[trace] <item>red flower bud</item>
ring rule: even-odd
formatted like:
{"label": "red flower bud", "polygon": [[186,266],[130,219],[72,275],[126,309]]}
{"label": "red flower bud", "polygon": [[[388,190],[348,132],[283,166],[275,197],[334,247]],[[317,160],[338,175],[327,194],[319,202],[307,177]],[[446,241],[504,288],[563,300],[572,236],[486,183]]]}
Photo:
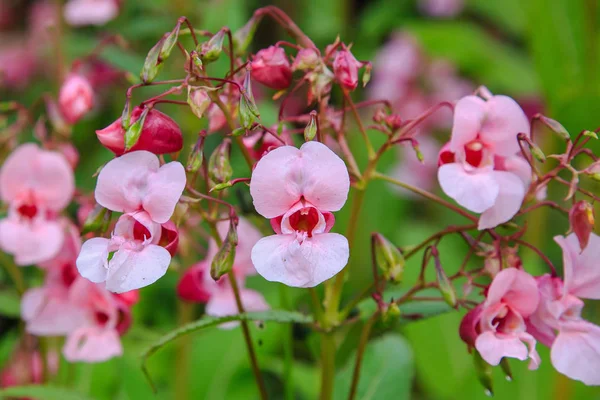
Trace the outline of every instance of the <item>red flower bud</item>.
{"label": "red flower bud", "polygon": [[[137,142],[129,151],[146,150],[156,154],[163,154],[176,152],[181,150],[183,145],[183,140],[181,130],[175,121],[166,115],[159,111],[152,109],[148,113],[139,138]],[[101,130],[96,131],[99,141],[107,148],[118,156],[124,154],[125,150],[125,145],[124,140],[125,130],[122,125],[121,117],[109,126]],[[130,123],[132,124],[139,118],[143,111],[143,107],[136,107],[132,112]]]}
{"label": "red flower bud", "polygon": [[289,87],[292,79],[292,72],[290,63],[283,49],[279,47],[271,46],[267,48],[260,50],[256,55],[251,63],[251,75],[253,79],[268,87],[279,90]]}
{"label": "red flower bud", "polygon": [[205,269],[209,266],[204,263],[199,263],[186,270],[177,286],[177,293],[180,298],[186,301],[201,303],[206,303],[209,299],[211,295],[204,287]]}
{"label": "red flower bud", "polygon": [[344,87],[349,90],[355,90],[358,84],[358,71],[362,64],[358,61],[356,59],[350,51],[344,49],[337,53],[333,63],[334,74],[338,82]]}
{"label": "red flower bud", "polygon": [[65,80],[60,90],[59,97],[59,103],[60,111],[65,120],[71,124],[74,124],[93,108],[94,102],[94,93],[90,83],[84,76],[77,74],[71,74]]}
{"label": "red flower bud", "polygon": [[591,204],[586,201],[582,200],[573,205],[569,213],[569,219],[571,228],[577,237],[582,251],[585,249],[588,243],[590,235],[593,232],[595,220],[594,215],[594,210]]}

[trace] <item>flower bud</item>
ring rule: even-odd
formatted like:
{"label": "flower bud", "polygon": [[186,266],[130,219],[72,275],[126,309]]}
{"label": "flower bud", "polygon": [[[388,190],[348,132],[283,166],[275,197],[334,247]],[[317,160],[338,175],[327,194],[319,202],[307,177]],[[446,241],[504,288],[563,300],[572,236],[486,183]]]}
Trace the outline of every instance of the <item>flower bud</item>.
{"label": "flower bud", "polygon": [[230,162],[231,141],[228,139],[224,139],[221,143],[212,153],[208,164],[208,171],[210,180],[215,184],[223,183],[229,181],[232,176],[233,172]]}
{"label": "flower bud", "polygon": [[384,324],[388,324],[396,320],[400,317],[401,313],[401,311],[397,304],[393,302],[391,302],[385,309],[382,315],[382,321]]}
{"label": "flower bud", "polygon": [[293,71],[302,70],[308,70],[315,69],[320,63],[320,58],[316,50],[312,48],[306,48],[300,50],[297,54],[291,67]]}
{"label": "flower bud", "polygon": [[197,142],[193,145],[188,157],[186,165],[186,170],[193,173],[197,171],[201,168],[204,158],[204,153],[203,153],[206,131],[202,131],[199,135]]}
{"label": "flower bud", "polygon": [[465,314],[460,324],[459,329],[459,334],[461,339],[468,345],[469,349],[475,347],[475,341],[478,335],[479,335],[478,328],[482,311],[482,305],[480,304]]}
{"label": "flower bud", "polygon": [[113,212],[103,207],[98,204],[96,204],[87,216],[82,228],[82,235],[91,232],[103,232],[107,231]]}
{"label": "flower bud", "polygon": [[208,108],[212,102],[210,97],[208,94],[207,90],[212,88],[197,87],[199,88],[188,87],[188,96],[187,101],[192,111],[198,118],[202,118],[205,112]]}
{"label": "flower bud", "polygon": [[542,162],[542,163],[546,161],[546,157],[542,150],[536,145],[533,143],[531,143],[530,149],[531,153],[538,161]]}
{"label": "flower bud", "polygon": [[401,281],[403,275],[405,263],[404,257],[397,247],[382,235],[378,233],[372,235],[373,250],[375,255],[375,261],[377,265],[382,272],[385,279],[392,282],[397,283]]}
{"label": "flower bud", "polygon": [[233,185],[231,181],[229,181],[227,182],[220,183],[212,187],[209,191],[209,192],[218,191],[234,186]]}
{"label": "flower bud", "polygon": [[178,23],[173,30],[169,33],[165,35],[164,39],[159,55],[159,60],[162,62],[168,58],[177,41],[180,29],[180,23]]}
{"label": "flower bud", "polygon": [[267,48],[260,50],[256,55],[251,63],[252,68],[251,73],[253,79],[268,87],[278,90],[289,88],[292,78],[292,72],[290,63],[283,48],[271,46]]}
{"label": "flower bud", "polygon": [[545,125],[564,139],[566,140],[570,139],[570,135],[569,133],[564,126],[557,121],[542,115],[541,114],[540,119]]}
{"label": "flower bud", "polygon": [[221,29],[206,42],[202,43],[201,48],[199,54],[200,58],[204,64],[207,64],[216,61],[222,53],[223,45],[224,40],[226,31],[225,29]]}
{"label": "flower bud", "polygon": [[[156,154],[160,154],[173,153],[181,150],[183,145],[183,140],[181,131],[176,122],[166,115],[155,109],[151,109],[147,114],[138,139],[136,144],[126,151],[146,150]],[[126,131],[122,125],[122,118],[120,118],[102,130],[97,130],[96,133],[101,144],[117,155],[119,156],[125,153],[125,137]],[[134,124],[141,116],[143,112],[143,107],[135,107],[132,112],[130,124]]]}
{"label": "flower bud", "polygon": [[167,33],[152,47],[148,53],[143,66],[140,76],[141,80],[145,83],[149,83],[153,81],[160,71],[163,65],[163,61],[160,57],[161,52],[166,38],[169,34]]}
{"label": "flower bud", "polygon": [[589,137],[593,139],[598,139],[598,136],[596,132],[587,130],[583,132],[583,136]]}
{"label": "flower bud", "polygon": [[65,120],[70,124],[74,124],[78,121],[93,108],[94,102],[94,93],[90,83],[84,76],[77,74],[70,74],[65,80],[60,90],[58,101],[61,113]]}
{"label": "flower bud", "polygon": [[237,55],[244,53],[252,41],[258,25],[262,19],[262,15],[258,15],[254,14],[250,19],[243,27],[236,31],[233,35],[233,41],[234,53]]}
{"label": "flower bud", "polygon": [[449,306],[454,308],[457,304],[457,298],[456,294],[455,289],[447,275],[444,270],[439,259],[439,254],[437,249],[434,246],[431,251],[434,259],[436,272],[436,277],[439,289],[444,299]]}
{"label": "flower bud", "polygon": [[310,104],[315,100],[319,100],[329,94],[331,90],[331,84],[333,80],[334,76],[332,72],[328,68],[324,67],[307,74],[307,77],[311,84],[308,96],[308,103]]}
{"label": "flower bud", "polygon": [[500,362],[500,365],[503,372],[507,381],[512,381],[513,377],[509,362],[507,357],[503,357]]}
{"label": "flower bud", "polygon": [[317,127],[316,118],[317,114],[315,110],[310,113],[310,120],[306,127],[304,131],[304,138],[306,142],[313,140],[317,133]]}
{"label": "flower bud", "polygon": [[358,70],[362,65],[353,55],[349,50],[343,49],[336,54],[333,64],[334,74],[339,84],[345,88],[352,91],[358,86]]}
{"label": "flower bud", "polygon": [[477,376],[479,381],[485,389],[486,395],[493,396],[493,385],[492,370],[492,366],[485,362],[478,351],[473,351],[473,356],[474,364]]}
{"label": "flower bud", "polygon": [[236,251],[236,247],[238,242],[237,231],[237,225],[238,223],[237,218],[231,218],[229,229],[227,235],[220,248],[213,259],[210,272],[212,278],[216,281],[219,279],[225,274],[231,271],[233,267]]}
{"label": "flower bud", "polygon": [[586,248],[591,234],[593,231],[595,222],[593,206],[588,201],[583,200],[574,204],[569,212],[569,219],[572,231],[574,232],[578,239],[582,251]]}
{"label": "flower bud", "polygon": [[362,84],[364,88],[369,82],[371,78],[372,69],[372,65],[371,63],[367,63],[364,71],[362,77]]}
{"label": "flower bud", "polygon": [[240,123],[242,127],[246,129],[250,129],[260,116],[259,112],[254,99],[252,90],[251,85],[250,72],[247,72],[244,79],[243,88],[240,99],[239,108],[239,113]]}
{"label": "flower bud", "polygon": [[211,293],[206,288],[204,284],[204,273],[206,266],[204,263],[198,263],[185,271],[177,286],[177,293],[178,297],[185,301],[197,303],[207,303],[211,296]]}
{"label": "flower bud", "polygon": [[126,130],[124,138],[125,148],[126,153],[130,149],[137,144],[141,135],[147,115],[151,108],[145,106],[139,118],[129,126]]}

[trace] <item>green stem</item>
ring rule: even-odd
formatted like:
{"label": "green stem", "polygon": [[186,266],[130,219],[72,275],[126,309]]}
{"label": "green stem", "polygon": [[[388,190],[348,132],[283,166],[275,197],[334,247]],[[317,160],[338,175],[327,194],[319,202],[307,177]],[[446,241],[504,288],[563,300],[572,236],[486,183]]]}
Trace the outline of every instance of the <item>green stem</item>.
{"label": "green stem", "polygon": [[333,333],[329,332],[323,332],[321,336],[321,383],[320,400],[328,400],[332,399],[334,386],[335,366],[335,356],[336,348]]}
{"label": "green stem", "polygon": [[[283,325],[284,335],[283,349],[284,355],[284,382],[285,394],[284,398],[287,400],[294,400],[294,393],[293,376],[292,372],[294,359],[293,350],[293,333],[291,324]],[[286,286],[282,284],[280,286],[280,304],[282,309],[287,310],[291,310],[291,309]]]}
{"label": "green stem", "polygon": [[375,312],[363,326],[358,346],[357,351],[350,392],[348,398],[349,400],[353,400],[355,398],[358,385],[364,352],[366,348],[371,330],[374,324],[377,320],[379,316],[379,312]]}
{"label": "green stem", "polygon": [[0,261],[9,275],[13,281],[16,289],[19,295],[21,295],[26,291],[26,287],[22,272],[21,270],[7,254],[0,252],[2,260]]}
{"label": "green stem", "polygon": [[[174,378],[174,390],[175,398],[183,400],[189,398],[189,380],[190,376],[189,369],[189,354],[191,346],[191,337],[187,336],[177,343],[177,355],[175,363]],[[193,319],[193,308],[191,304],[188,304],[178,301],[177,308],[178,326],[183,326],[192,321]]]}

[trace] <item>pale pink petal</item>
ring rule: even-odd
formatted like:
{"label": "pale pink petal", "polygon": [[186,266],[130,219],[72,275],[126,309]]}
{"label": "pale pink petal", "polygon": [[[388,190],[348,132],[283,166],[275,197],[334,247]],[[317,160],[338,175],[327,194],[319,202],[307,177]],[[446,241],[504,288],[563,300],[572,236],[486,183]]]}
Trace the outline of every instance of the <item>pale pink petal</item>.
{"label": "pale pink petal", "polygon": [[162,233],[162,228],[161,224],[154,221],[152,219],[148,213],[144,211],[130,213],[121,215],[116,224],[113,233],[114,236],[130,239],[134,239],[134,232],[137,222],[146,228],[150,236],[146,238],[146,234],[144,233],[145,240],[147,243],[156,244],[160,241]]}
{"label": "pale pink petal", "polygon": [[449,163],[441,166],[438,171],[438,179],[442,190],[459,204],[469,210],[478,213],[485,211],[494,205],[498,196],[499,190],[498,182],[493,178],[492,171],[484,170],[485,171],[467,172],[459,163]]}
{"label": "pale pink petal", "polygon": [[489,99],[486,104],[486,117],[481,128],[480,135],[482,140],[487,144],[493,144],[495,154],[503,156],[511,156],[521,151],[518,145],[517,136],[520,132],[529,135],[530,128],[528,119],[518,103],[508,96],[498,95]]}
{"label": "pale pink petal", "polygon": [[301,164],[298,160],[300,156],[300,150],[292,146],[281,146],[271,151],[259,160],[252,173],[250,185],[250,192],[253,199],[253,203],[258,213],[267,218],[273,218],[283,214],[294,204],[299,200],[302,194],[302,180],[303,174],[301,170]]}
{"label": "pale pink petal", "polygon": [[348,262],[349,252],[348,242],[344,236],[333,233],[326,233],[305,239],[301,244],[297,241],[295,235],[274,235],[263,238],[255,245],[252,251],[252,260],[257,271],[261,276],[270,281],[280,282],[292,287],[313,287],[332,277],[342,270]]}
{"label": "pale pink petal", "polygon": [[462,152],[465,145],[476,138],[480,131],[486,117],[486,102],[478,97],[470,95],[464,97],[457,102],[454,111],[454,119],[450,144],[450,150],[455,153]]}
{"label": "pale pink petal", "polygon": [[22,192],[30,189],[30,182],[35,181],[35,171],[31,160],[36,159],[40,151],[37,145],[30,143],[26,143],[16,148],[5,160],[0,171],[0,195],[3,201],[9,203],[15,200]]}
{"label": "pale pink petal", "polygon": [[301,179],[305,199],[321,211],[337,211],[341,209],[345,203],[348,195],[350,182],[348,170],[343,160],[330,149],[322,143],[314,141],[310,141],[303,144],[300,149],[302,156],[303,173]]}
{"label": "pale pink petal", "polygon": [[147,177],[158,170],[160,164],[157,156],[147,151],[134,151],[112,160],[104,166],[100,172],[95,191],[95,197],[97,202],[104,207],[113,211],[120,212],[130,212],[137,211],[142,206],[142,202],[147,189]]}
{"label": "pale pink petal", "polygon": [[532,335],[526,332],[519,333],[519,339],[523,342],[528,345],[529,349],[528,355],[530,360],[528,367],[529,370],[536,370],[539,366],[541,362],[541,359],[536,349],[536,341]]}
{"label": "pale pink petal", "polygon": [[496,275],[488,290],[485,307],[489,307],[493,305],[501,302],[505,303],[521,314],[521,316],[525,318],[532,314],[537,308],[539,301],[539,297],[537,284],[534,278],[529,274],[521,270],[514,268],[505,268]]}
{"label": "pale pink petal", "polygon": [[505,335],[505,337],[500,337],[490,331],[487,331],[478,336],[475,342],[475,347],[485,361],[492,365],[498,365],[503,357],[516,358],[522,361],[528,359],[528,351],[526,345],[520,341],[517,337],[510,335]]}
{"label": "pale pink petal", "polygon": [[520,155],[517,155],[504,159],[503,164],[504,164],[502,170],[514,173],[520,178],[523,183],[524,187],[528,188],[531,182],[532,178],[532,172],[531,167],[527,161]]}
{"label": "pale pink petal", "polygon": [[30,265],[50,260],[57,255],[61,248],[64,238],[63,228],[59,222],[53,221],[40,220],[28,222],[22,222],[8,218],[0,221],[0,248],[6,252],[14,255],[16,264],[21,265]]}
{"label": "pale pink petal", "polygon": [[495,227],[510,220],[519,210],[525,196],[525,188],[520,178],[516,175],[512,173],[503,171],[492,171],[493,179],[497,182],[499,189],[498,195],[493,206],[483,212],[479,220],[478,227],[479,230],[487,229]]}
{"label": "pale pink petal", "polygon": [[587,385],[600,385],[600,327],[585,321],[575,321],[564,323],[551,349],[551,360],[556,370],[572,379],[581,381]]}
{"label": "pale pink petal", "polygon": [[88,240],[83,244],[79,255],[77,258],[76,263],[79,273],[85,278],[94,283],[98,283],[106,281],[108,274],[109,239],[103,238],[93,238]]}
{"label": "pale pink petal", "polygon": [[[228,289],[217,294],[211,297],[206,306],[206,314],[217,317],[235,315],[239,314],[234,294],[232,290]],[[240,297],[245,311],[250,312],[255,312],[268,310],[270,308],[261,294],[253,290],[242,288],[240,291]],[[235,327],[240,324],[237,322],[229,322],[219,325],[219,327],[225,329],[230,329]]]}
{"label": "pale pink petal", "polygon": [[119,9],[117,0],[70,0],[65,4],[64,11],[64,16],[67,23],[74,26],[89,25],[102,25],[113,19],[118,15]]}
{"label": "pale pink petal", "polygon": [[557,235],[554,239],[561,247],[563,251],[564,285],[565,294],[572,294],[581,298],[594,299],[600,299],[600,237],[594,233],[591,233],[587,247],[581,253],[577,236],[573,233],[565,238]]}
{"label": "pale pink petal", "polygon": [[123,351],[119,336],[116,330],[93,327],[83,327],[68,335],[67,339],[63,348],[63,353],[67,361],[72,362],[102,362],[118,356],[122,355]]}
{"label": "pale pink petal", "polygon": [[186,176],[185,171],[181,163],[177,162],[171,162],[164,165],[153,175],[149,178],[147,192],[142,201],[143,207],[150,215],[155,222],[164,223],[168,221],[171,217],[184,189],[186,182]]}
{"label": "pale pink petal", "polygon": [[37,335],[46,336],[61,336],[69,333],[88,320],[84,310],[76,305],[69,302],[67,297],[54,295],[47,288],[37,288],[26,291],[23,296],[21,305],[22,311],[22,317],[26,324],[26,328],[27,332]]}
{"label": "pale pink petal", "polygon": [[163,276],[166,272],[170,263],[171,257],[168,251],[162,247],[155,245],[147,245],[142,251],[135,251],[123,249],[116,252],[114,256],[109,263],[109,273],[106,282],[106,289],[115,293],[121,293],[140,288],[150,285]]}

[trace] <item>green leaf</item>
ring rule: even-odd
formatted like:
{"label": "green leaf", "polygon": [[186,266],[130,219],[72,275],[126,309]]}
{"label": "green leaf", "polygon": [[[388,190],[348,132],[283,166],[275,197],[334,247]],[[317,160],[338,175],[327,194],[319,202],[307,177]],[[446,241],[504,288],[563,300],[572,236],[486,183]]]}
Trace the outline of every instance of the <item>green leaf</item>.
{"label": "green leaf", "polygon": [[146,365],[147,359],[157,351],[167,344],[185,335],[198,331],[202,329],[220,325],[227,322],[242,321],[262,321],[267,322],[269,321],[283,323],[296,323],[309,324],[313,322],[312,317],[296,312],[280,310],[268,310],[270,311],[248,313],[222,317],[216,317],[206,316],[201,319],[180,327],[166,334],[154,344],[147,348],[141,355],[142,361],[141,368],[152,387],[156,391]]}
{"label": "green leaf", "polygon": [[[403,337],[393,334],[388,334],[367,344],[363,357],[360,376],[357,387],[355,399],[360,400],[389,399],[401,400],[410,398],[411,388],[414,372],[414,364],[413,353],[408,343]],[[354,354],[343,369],[336,375],[334,399],[347,399],[351,387],[356,354]]]}
{"label": "green leaf", "polygon": [[4,290],[0,292],[0,315],[8,317],[16,318],[20,318],[20,299],[18,293],[14,291],[10,290]]}
{"label": "green leaf", "polygon": [[53,386],[48,386],[41,385],[37,386],[31,386],[11,387],[0,390],[0,399],[12,397],[23,397],[34,398],[38,400],[92,400],[92,398],[70,389]]}

